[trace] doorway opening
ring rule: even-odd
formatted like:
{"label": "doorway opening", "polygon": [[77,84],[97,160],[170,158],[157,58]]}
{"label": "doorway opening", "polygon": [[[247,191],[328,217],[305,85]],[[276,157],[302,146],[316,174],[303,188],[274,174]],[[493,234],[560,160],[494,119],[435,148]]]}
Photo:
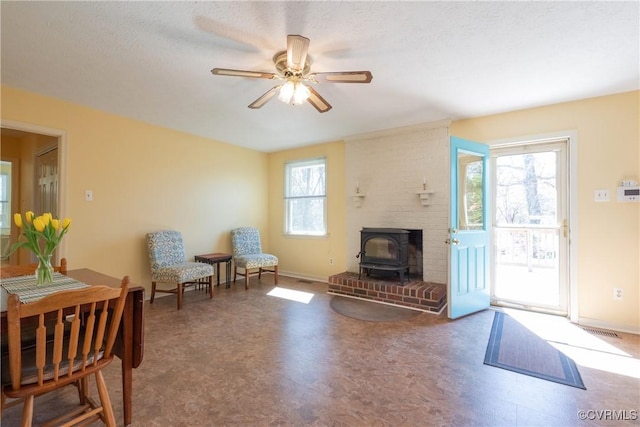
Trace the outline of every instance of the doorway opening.
{"label": "doorway opening", "polygon": [[530,310],[565,315],[569,314],[569,234],[570,226],[568,185],[569,181],[568,138],[520,143],[491,149],[493,182],[493,234],[492,238],[493,256],[491,302],[495,305],[513,306]]}
{"label": "doorway opening", "polygon": [[[21,265],[34,263],[35,260],[27,249],[21,249],[9,255],[9,247],[18,240],[20,231],[13,222],[13,214],[17,212],[23,213],[27,211],[42,212],[51,212],[55,217],[64,216],[63,192],[62,153],[64,142],[64,132],[30,125],[3,121],[1,131],[1,160],[11,164],[10,174],[11,190],[6,199],[6,221],[2,220],[2,264]],[[54,255],[53,262],[57,262],[62,250],[63,242]]]}

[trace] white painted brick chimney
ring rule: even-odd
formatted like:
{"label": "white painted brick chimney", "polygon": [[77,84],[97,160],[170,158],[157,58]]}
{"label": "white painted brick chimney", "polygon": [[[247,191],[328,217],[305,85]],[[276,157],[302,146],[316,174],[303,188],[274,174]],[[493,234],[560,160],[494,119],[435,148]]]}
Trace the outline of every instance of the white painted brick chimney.
{"label": "white painted brick chimney", "polygon": [[[347,232],[347,270],[357,273],[359,261],[356,257],[360,250],[360,230],[364,227],[385,227],[423,230],[423,281],[447,284],[447,255],[448,247],[444,242],[448,236],[449,184],[449,120],[353,136],[346,139],[346,160],[347,212],[346,224]],[[423,206],[417,193],[422,190],[424,179],[428,188],[435,192],[429,196],[429,206]],[[363,198],[354,200],[357,185]]]}

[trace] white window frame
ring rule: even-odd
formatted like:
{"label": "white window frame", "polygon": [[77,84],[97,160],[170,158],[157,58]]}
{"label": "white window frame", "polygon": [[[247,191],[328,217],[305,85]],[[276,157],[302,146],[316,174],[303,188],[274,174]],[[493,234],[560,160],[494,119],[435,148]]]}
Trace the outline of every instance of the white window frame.
{"label": "white window frame", "polygon": [[[285,235],[296,236],[327,236],[327,206],[326,199],[327,177],[327,172],[326,157],[316,158],[292,161],[285,163],[285,169],[284,208],[284,231]],[[294,196],[290,194],[290,181],[292,177],[292,171],[297,168],[311,167],[322,165],[324,169],[324,194],[300,195]],[[314,199],[322,202],[322,230],[294,230],[293,219],[293,210],[296,202],[304,199]]]}
{"label": "white window frame", "polygon": [[2,218],[1,225],[3,230],[10,230],[12,218],[11,212],[12,208],[11,204],[12,182],[11,171],[12,163],[7,161],[2,161],[3,170],[0,174],[0,203],[2,206],[0,213]]}

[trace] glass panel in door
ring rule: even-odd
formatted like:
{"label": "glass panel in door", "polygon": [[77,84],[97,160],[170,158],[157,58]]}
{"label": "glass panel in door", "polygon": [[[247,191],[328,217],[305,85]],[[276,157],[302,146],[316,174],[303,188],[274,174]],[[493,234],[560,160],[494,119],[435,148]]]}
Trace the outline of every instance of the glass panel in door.
{"label": "glass panel in door", "polygon": [[494,302],[505,302],[535,308],[566,313],[567,290],[565,261],[566,257],[566,232],[567,228],[564,197],[565,191],[564,143],[522,146],[494,151],[495,174],[494,237],[494,276],[492,294]]}

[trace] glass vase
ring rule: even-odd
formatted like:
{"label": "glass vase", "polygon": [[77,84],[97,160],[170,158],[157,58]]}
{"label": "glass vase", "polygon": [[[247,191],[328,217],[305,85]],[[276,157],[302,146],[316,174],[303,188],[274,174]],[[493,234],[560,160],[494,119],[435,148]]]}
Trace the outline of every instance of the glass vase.
{"label": "glass vase", "polygon": [[46,256],[38,256],[39,262],[35,273],[37,285],[49,284],[53,282],[53,276],[54,270],[51,263],[51,255]]}

